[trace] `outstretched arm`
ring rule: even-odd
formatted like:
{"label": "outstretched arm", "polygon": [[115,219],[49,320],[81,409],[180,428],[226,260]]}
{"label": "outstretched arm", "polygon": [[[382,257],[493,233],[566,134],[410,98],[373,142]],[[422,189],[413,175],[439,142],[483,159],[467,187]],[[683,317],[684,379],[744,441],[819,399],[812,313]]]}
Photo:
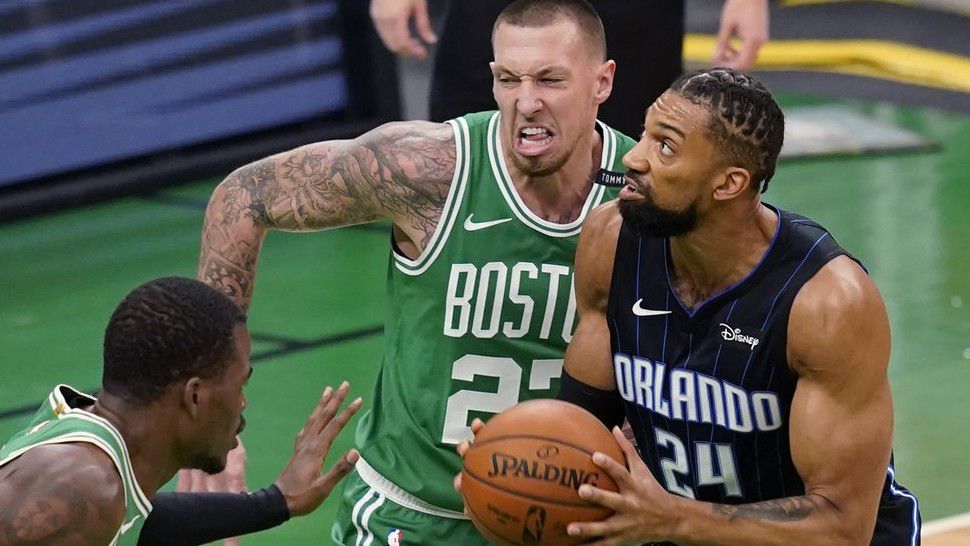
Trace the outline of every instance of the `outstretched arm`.
{"label": "outstretched arm", "polygon": [[852,261],[842,256],[827,264],[797,295],[790,315],[788,352],[789,364],[799,377],[790,414],[791,452],[796,468],[805,485],[805,495],[739,505],[714,504],[673,496],[661,487],[617,429],[614,433],[631,465],[630,471],[599,453],[594,458],[621,486],[618,494],[582,486],[579,495],[615,510],[616,514],[605,522],[570,524],[570,534],[592,537],[590,544],[603,545],[671,539],[679,544],[763,545],[867,545],[873,532],[880,492],[888,467],[892,430],[892,406],[887,374],[890,341],[889,326],[883,302],[870,278]]}
{"label": "outstretched arm", "polygon": [[363,223],[383,218],[390,220],[420,249],[433,234],[455,170],[455,146],[451,125],[422,122],[402,122],[383,125],[353,140],[314,143],[251,163],[231,173],[213,192],[205,215],[198,275],[201,280],[222,290],[244,309],[248,308],[253,291],[258,254],[267,230],[312,231]]}
{"label": "outstretched arm", "polygon": [[95,446],[82,443],[66,443],[40,446],[33,448],[0,469],[0,546],[102,546],[111,542],[121,525],[125,514],[124,491],[120,477],[108,455]]}

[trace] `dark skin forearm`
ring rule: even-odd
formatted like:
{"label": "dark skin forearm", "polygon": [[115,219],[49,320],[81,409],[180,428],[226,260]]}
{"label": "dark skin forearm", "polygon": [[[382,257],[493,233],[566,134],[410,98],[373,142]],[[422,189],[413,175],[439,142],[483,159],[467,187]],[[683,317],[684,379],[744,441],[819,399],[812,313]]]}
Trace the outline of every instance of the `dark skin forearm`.
{"label": "dark skin forearm", "polygon": [[805,496],[769,500],[756,503],[737,505],[712,504],[712,513],[727,516],[729,521],[748,519],[772,521],[797,521],[805,519],[817,508],[811,497]]}
{"label": "dark skin forearm", "polygon": [[853,544],[853,537],[842,537],[833,535],[840,527],[836,525],[837,507],[820,495],[808,494],[803,496],[789,497],[739,505],[729,505],[713,503],[684,502],[681,507],[687,512],[676,532],[681,545],[696,545],[756,543],[765,545],[812,544]]}

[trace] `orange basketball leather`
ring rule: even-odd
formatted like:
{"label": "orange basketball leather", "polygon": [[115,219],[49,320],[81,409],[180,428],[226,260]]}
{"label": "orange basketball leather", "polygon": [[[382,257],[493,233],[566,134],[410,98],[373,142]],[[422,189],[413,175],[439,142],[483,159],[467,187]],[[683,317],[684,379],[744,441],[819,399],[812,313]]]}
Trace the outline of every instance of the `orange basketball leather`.
{"label": "orange basketball leather", "polygon": [[616,484],[606,473],[592,462],[591,454],[599,450],[623,464],[625,459],[613,436],[593,415],[574,405],[555,400],[535,400],[522,403],[494,417],[480,432],[465,457],[462,473],[462,490],[469,513],[477,528],[492,542],[502,545],[568,545],[582,543],[581,539],[567,536],[565,527],[571,522],[603,520],[611,514],[609,510],[581,499],[578,495],[578,487],[585,483],[613,491],[617,490]]}

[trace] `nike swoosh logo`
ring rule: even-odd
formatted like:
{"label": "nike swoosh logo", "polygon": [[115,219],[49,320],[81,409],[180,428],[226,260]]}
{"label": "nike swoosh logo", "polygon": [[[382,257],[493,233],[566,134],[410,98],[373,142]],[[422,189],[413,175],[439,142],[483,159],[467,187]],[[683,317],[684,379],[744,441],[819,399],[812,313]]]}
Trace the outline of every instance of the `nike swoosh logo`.
{"label": "nike swoosh logo", "polygon": [[511,218],[506,218],[482,222],[474,222],[472,218],[475,215],[470,214],[464,222],[464,229],[470,232],[488,228],[497,225],[513,220]]}
{"label": "nike swoosh logo", "polygon": [[643,317],[671,314],[673,311],[665,310],[656,310],[646,309],[641,307],[642,299],[638,299],[633,305],[632,310],[635,315]]}
{"label": "nike swoosh logo", "polygon": [[136,516],[126,523],[121,526],[119,535],[122,535],[128,531],[135,523],[140,517],[140,515],[136,515]]}

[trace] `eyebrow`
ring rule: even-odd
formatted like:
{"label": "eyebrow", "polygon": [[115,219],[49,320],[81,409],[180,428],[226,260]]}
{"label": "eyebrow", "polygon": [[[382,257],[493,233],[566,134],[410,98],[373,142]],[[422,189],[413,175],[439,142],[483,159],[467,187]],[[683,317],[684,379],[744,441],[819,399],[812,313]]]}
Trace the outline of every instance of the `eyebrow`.
{"label": "eyebrow", "polygon": [[[569,69],[566,65],[556,65],[546,66],[541,68],[535,72],[535,76],[541,76],[556,72],[568,72]],[[496,62],[495,67],[495,72],[502,72],[517,76],[521,76],[528,73],[515,72],[508,68]]]}
{"label": "eyebrow", "polygon": [[680,129],[674,126],[664,122],[660,121],[658,125],[663,128],[671,131],[675,133],[681,137],[681,138],[686,140],[686,136],[684,132]]}

